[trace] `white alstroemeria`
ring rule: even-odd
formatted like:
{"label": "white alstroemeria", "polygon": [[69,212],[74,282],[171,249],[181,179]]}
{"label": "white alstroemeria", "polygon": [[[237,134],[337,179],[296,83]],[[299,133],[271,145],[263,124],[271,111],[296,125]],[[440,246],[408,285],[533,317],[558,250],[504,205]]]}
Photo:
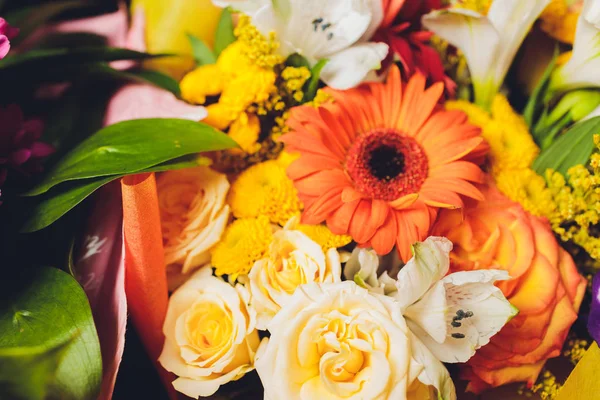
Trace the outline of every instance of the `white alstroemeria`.
{"label": "white alstroemeria", "polygon": [[259,9],[265,5],[269,3],[269,0],[212,0],[213,4],[217,6],[222,8],[231,7],[231,9],[245,13],[251,13],[255,12]]}
{"label": "white alstroemeria", "polygon": [[396,285],[397,291],[390,294],[401,304],[409,328],[429,349],[439,360],[450,363],[465,362],[473,356],[476,350],[483,346],[518,312],[506,299],[501,291],[493,285],[495,281],[509,279],[508,272],[497,270],[483,270],[459,272],[446,275],[449,269],[449,255],[453,244],[445,238],[431,237],[421,243],[416,243],[413,247],[414,256],[399,272]]}
{"label": "white alstroemeria", "polygon": [[374,250],[370,249],[357,248],[353,251],[351,256],[344,268],[344,276],[346,280],[352,280],[362,287],[367,289],[371,292],[382,294],[387,294],[396,290],[395,281],[389,276],[387,271],[384,271],[379,277],[378,272],[380,264],[380,258]]}
{"label": "white alstroemeria", "polygon": [[[235,1],[212,0],[221,5],[230,5],[234,8],[244,8],[254,24],[264,34],[275,32],[280,43],[279,51],[284,57],[296,53],[305,57],[312,66],[320,60],[328,60],[320,75],[321,79],[331,87],[342,90],[351,88],[362,82],[372,70],[380,69],[381,62],[388,54],[388,46],[383,43],[372,43],[368,42],[383,19],[383,9],[381,0],[275,0],[267,1],[255,0]],[[256,10],[257,3],[265,4]]]}
{"label": "white alstroemeria", "polygon": [[550,84],[550,90],[557,91],[562,91],[586,87],[600,87],[600,2],[597,0],[585,0],[583,9],[578,21],[572,56],[568,62],[554,72]]}
{"label": "white alstroemeria", "polygon": [[551,0],[494,0],[486,16],[466,9],[454,8],[434,11],[422,18],[424,26],[461,50],[464,54],[471,74],[475,92],[475,100],[478,105],[488,108],[503,82],[510,66],[519,48],[534,22]]}

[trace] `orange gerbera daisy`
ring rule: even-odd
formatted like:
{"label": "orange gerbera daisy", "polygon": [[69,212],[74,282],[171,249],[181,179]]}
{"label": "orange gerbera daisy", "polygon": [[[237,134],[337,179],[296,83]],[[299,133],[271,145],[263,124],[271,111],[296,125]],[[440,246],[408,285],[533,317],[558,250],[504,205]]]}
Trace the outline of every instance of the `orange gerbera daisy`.
{"label": "orange gerbera daisy", "polygon": [[303,221],[309,224],[316,224],[326,221],[331,231],[337,234],[348,234],[362,247],[372,246],[378,254],[388,254],[396,244],[403,261],[411,257],[410,245],[426,238],[440,208],[463,208],[461,195],[481,200],[482,194],[471,182],[483,182],[483,173],[474,160],[481,160],[487,148],[478,128],[469,124],[465,113],[445,110],[437,104],[444,90],[443,83],[436,83],[426,90],[424,76],[418,73],[413,76],[404,89],[398,68],[393,66],[386,83],[369,83],[347,91],[327,90],[336,100],[318,108],[303,106],[293,109],[288,124],[291,131],[281,138],[289,151],[299,152],[300,156],[287,170],[305,206]]}

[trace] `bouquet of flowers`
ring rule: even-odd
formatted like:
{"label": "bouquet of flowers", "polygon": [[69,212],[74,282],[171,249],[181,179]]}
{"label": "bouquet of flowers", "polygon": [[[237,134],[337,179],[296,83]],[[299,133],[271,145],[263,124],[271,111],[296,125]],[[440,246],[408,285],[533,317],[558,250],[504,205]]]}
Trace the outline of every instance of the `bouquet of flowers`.
{"label": "bouquet of flowers", "polygon": [[3,274],[0,293],[0,399],[116,399],[120,398],[303,399],[598,399],[600,353],[600,274],[600,193],[600,0],[222,0],[0,1],[0,233]]}

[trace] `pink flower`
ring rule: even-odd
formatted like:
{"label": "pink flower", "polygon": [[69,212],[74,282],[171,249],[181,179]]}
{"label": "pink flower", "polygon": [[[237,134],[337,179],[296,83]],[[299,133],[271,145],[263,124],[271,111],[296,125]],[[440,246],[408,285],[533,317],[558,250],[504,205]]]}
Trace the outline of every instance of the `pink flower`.
{"label": "pink flower", "polygon": [[6,107],[0,107],[0,146],[0,187],[4,184],[9,170],[15,170],[25,175],[29,175],[40,172],[42,169],[41,161],[53,152],[54,148],[48,144],[39,141],[43,131],[43,121],[36,119],[25,120],[21,109],[18,105],[14,104]]}
{"label": "pink flower", "polygon": [[19,30],[16,28],[10,26],[7,21],[0,17],[0,59],[2,59],[6,56],[10,49],[10,40],[17,36]]}

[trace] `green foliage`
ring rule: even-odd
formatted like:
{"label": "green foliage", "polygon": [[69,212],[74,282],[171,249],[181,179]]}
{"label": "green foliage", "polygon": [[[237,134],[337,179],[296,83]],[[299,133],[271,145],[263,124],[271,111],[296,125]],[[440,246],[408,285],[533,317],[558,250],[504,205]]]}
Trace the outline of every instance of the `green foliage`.
{"label": "green foliage", "polygon": [[588,161],[595,147],[593,140],[593,136],[600,133],[600,116],[595,118],[577,123],[564,134],[554,141],[550,146],[543,150],[535,161],[533,165],[534,170],[543,177],[547,169],[552,169],[566,175],[569,168],[581,164],[585,165]]}
{"label": "green foliage", "polygon": [[0,398],[13,399],[42,400],[48,397],[66,399],[95,399],[99,393],[102,375],[102,363],[99,343],[90,308],[86,295],[77,282],[68,274],[53,268],[41,268],[30,271],[21,271],[20,276],[9,277],[0,284],[0,355]]}
{"label": "green foliage", "polygon": [[319,87],[320,77],[321,72],[329,60],[327,59],[323,59],[318,61],[316,65],[311,69],[311,77],[308,83],[307,82],[307,87],[305,91],[305,95],[303,101],[305,102],[313,100]]}
{"label": "green foliage", "polygon": [[215,37],[214,54],[218,57],[224,49],[236,40],[234,33],[234,26],[231,12],[228,8],[224,8],[217,26]]}
{"label": "green foliage", "polygon": [[[529,128],[532,129],[540,115],[545,105],[547,98],[551,75],[556,65],[556,60],[559,53],[558,48],[555,48],[554,55],[552,59],[530,97],[523,113],[526,122]],[[535,138],[537,142],[537,138]]]}
{"label": "green foliage", "polygon": [[[49,191],[29,212],[26,221],[21,228],[21,232],[28,233],[38,231],[47,227],[59,219],[75,207],[101,187],[117,179],[121,178],[126,175],[112,175],[107,177],[95,178],[73,181],[57,187]],[[164,163],[138,172],[138,173],[157,172],[195,167],[207,164],[206,159],[194,157],[185,157]]]}
{"label": "green foliage", "polygon": [[214,64],[216,63],[216,57],[212,50],[208,47],[204,41],[190,34],[186,34],[189,40],[192,48],[194,58],[198,66]]}
{"label": "green foliage", "polygon": [[134,174],[172,159],[196,153],[220,150],[237,146],[235,142],[226,135],[210,126],[205,124],[187,120],[173,119],[138,119],[140,120],[127,121],[106,127],[88,138],[67,154],[48,172],[42,182],[25,195],[34,196],[47,192],[50,188],[67,181],[116,175]]}

